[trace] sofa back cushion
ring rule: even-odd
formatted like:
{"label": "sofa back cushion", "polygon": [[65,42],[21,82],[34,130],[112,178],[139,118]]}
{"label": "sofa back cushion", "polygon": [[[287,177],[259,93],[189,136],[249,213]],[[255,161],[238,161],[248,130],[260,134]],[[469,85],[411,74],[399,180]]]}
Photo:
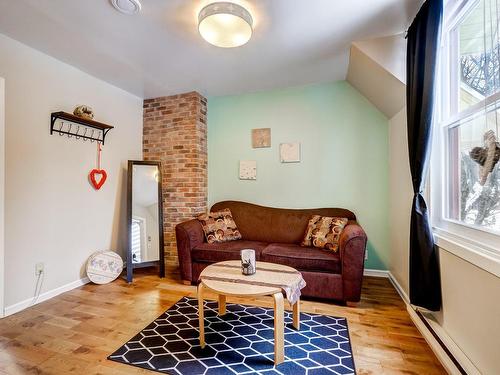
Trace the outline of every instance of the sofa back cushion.
{"label": "sofa back cushion", "polygon": [[317,248],[321,248],[330,250],[334,252],[338,252],[338,246],[341,234],[348,221],[348,218],[330,217],[326,217],[318,215],[313,215],[309,221],[303,241],[301,242],[301,246],[308,247],[313,246]]}
{"label": "sofa back cushion", "polygon": [[199,215],[197,219],[201,222],[205,237],[208,243],[219,243],[237,240],[241,239],[241,235],[235,223],[230,210],[226,208],[226,209]]}
{"label": "sofa back cushion", "polygon": [[270,243],[300,243],[303,239],[309,221],[313,215],[348,218],[346,219],[356,221],[355,214],[346,209],[337,208],[295,209],[274,208],[261,206],[244,202],[234,201],[223,201],[217,203],[212,206],[211,211],[219,211],[227,208],[231,210],[232,215],[241,234],[243,240],[247,240],[260,241]]}

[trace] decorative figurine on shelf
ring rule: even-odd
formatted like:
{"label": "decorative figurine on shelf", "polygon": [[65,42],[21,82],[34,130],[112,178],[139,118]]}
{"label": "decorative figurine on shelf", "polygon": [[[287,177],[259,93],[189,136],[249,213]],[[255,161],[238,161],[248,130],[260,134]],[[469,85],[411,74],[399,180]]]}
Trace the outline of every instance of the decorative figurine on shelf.
{"label": "decorative figurine on shelf", "polygon": [[255,274],[256,270],[255,251],[256,250],[250,249],[244,249],[242,250],[241,251],[241,264],[242,274],[245,275],[251,275]]}
{"label": "decorative figurine on shelf", "polygon": [[94,113],[91,107],[85,105],[82,105],[78,106],[74,109],[73,114],[79,117],[85,118],[91,120],[93,120],[94,116]]}
{"label": "decorative figurine on shelf", "polygon": [[[107,178],[107,174],[105,170],[101,168],[101,151],[102,151],[100,142],[97,142],[97,168],[90,171],[89,175],[89,179],[91,183],[96,190],[99,190],[105,182]],[[99,181],[97,179],[98,176],[100,176]]]}
{"label": "decorative figurine on shelf", "polygon": [[497,140],[495,134],[493,130],[488,130],[484,135],[484,147],[475,147],[470,151],[469,155],[474,161],[480,165],[479,176],[479,182],[481,186],[484,186],[487,180],[488,176],[493,170],[500,159],[500,144]]}

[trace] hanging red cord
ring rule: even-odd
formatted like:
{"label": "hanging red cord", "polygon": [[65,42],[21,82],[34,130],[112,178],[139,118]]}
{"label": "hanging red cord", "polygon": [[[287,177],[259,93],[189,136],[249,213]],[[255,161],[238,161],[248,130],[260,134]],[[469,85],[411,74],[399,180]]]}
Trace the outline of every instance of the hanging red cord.
{"label": "hanging red cord", "polygon": [[[105,182],[107,178],[107,174],[105,170],[101,168],[101,154],[102,150],[100,142],[97,142],[97,168],[92,170],[89,174],[89,178],[91,183],[96,190],[99,190]],[[98,181],[97,177],[100,176]]]}
{"label": "hanging red cord", "polygon": [[101,154],[102,150],[100,142],[97,142],[98,151],[96,152],[98,152],[97,163],[97,169],[101,170]]}

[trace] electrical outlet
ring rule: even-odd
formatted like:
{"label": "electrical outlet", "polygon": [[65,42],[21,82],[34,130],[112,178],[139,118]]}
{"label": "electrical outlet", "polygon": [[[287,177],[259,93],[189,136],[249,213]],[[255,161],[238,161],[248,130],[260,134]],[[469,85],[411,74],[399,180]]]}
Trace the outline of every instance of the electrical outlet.
{"label": "electrical outlet", "polygon": [[365,261],[368,260],[368,250],[366,250],[365,253]]}
{"label": "electrical outlet", "polygon": [[40,262],[35,265],[35,276],[38,276],[44,273],[44,263]]}

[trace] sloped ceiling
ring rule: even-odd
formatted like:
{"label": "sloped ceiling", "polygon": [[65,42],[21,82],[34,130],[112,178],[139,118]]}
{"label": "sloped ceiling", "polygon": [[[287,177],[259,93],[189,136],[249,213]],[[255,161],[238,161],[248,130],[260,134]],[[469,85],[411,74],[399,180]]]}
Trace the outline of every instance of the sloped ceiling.
{"label": "sloped ceiling", "polygon": [[405,86],[406,41],[403,34],[360,42],[353,43],[350,50],[350,57],[347,76],[347,81],[359,91],[383,113],[387,118],[391,118],[399,112],[405,105],[406,85]]}
{"label": "sloped ceiling", "polygon": [[251,11],[255,21],[254,35],[248,44],[240,48],[222,49],[209,45],[197,33],[197,14],[202,7],[213,0],[142,0],[143,10],[139,15],[127,16],[119,13],[111,7],[109,0],[0,0],[0,32],[141,97],[152,97],[196,90],[206,95],[224,95],[346,79],[351,41],[396,34],[403,31],[418,10],[422,0],[231,0],[245,6]]}

